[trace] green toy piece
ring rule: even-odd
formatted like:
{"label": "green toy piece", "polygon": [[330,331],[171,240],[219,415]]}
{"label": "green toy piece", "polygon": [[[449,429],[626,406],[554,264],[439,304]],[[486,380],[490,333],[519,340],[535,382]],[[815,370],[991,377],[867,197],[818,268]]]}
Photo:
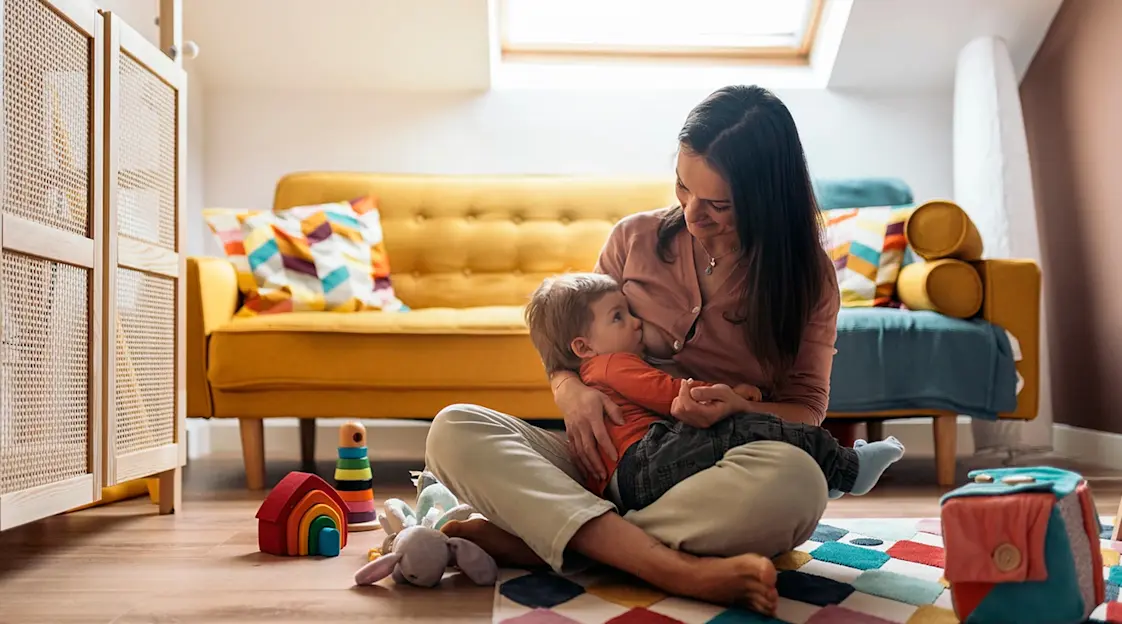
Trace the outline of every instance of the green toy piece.
{"label": "green toy piece", "polygon": [[330,516],[324,515],[320,515],[313,520],[309,525],[308,538],[309,542],[308,547],[308,552],[313,555],[320,554],[320,545],[321,531],[325,528],[330,528],[334,529],[334,521]]}

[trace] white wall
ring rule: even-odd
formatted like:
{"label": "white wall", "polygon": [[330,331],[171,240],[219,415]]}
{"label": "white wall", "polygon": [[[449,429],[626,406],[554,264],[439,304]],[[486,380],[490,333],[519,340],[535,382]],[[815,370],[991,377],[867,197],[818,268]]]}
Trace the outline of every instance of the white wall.
{"label": "white wall", "polygon": [[998,36],[1007,42],[1017,80],[1023,77],[1053,18],[1062,4],[1062,0],[856,0],[853,4],[828,85],[832,88],[856,87],[886,91],[930,92],[951,89],[954,83],[956,59],[961,48],[978,36]]}
{"label": "white wall", "polygon": [[[437,173],[671,174],[677,133],[688,111],[707,94],[699,91],[494,91],[483,94],[423,94],[298,92],[209,90],[203,97],[204,132],[202,137],[204,204],[211,207],[269,207],[276,179],[287,172],[311,169]],[[819,90],[778,91],[795,116],[814,176],[898,176],[908,181],[919,198],[951,195],[951,94],[903,96],[849,94]],[[200,225],[189,230],[189,236],[205,234],[206,241],[189,240],[190,248],[218,251],[198,217],[193,217]]]}
{"label": "white wall", "polygon": [[205,165],[207,156],[206,147],[204,83],[188,64],[187,141],[187,190],[186,209],[188,217],[186,225],[187,233],[187,253],[194,255],[221,255],[221,249],[214,240],[201,217],[201,212],[205,205]]}

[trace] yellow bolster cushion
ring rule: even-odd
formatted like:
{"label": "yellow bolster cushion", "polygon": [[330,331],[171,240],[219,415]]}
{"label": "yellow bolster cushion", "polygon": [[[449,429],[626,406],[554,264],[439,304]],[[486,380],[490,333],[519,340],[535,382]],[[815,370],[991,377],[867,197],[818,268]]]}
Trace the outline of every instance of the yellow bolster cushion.
{"label": "yellow bolster cushion", "polygon": [[927,260],[951,258],[969,262],[981,259],[983,251],[982,239],[971,219],[961,207],[950,201],[937,200],[927,202],[914,209],[905,224],[905,237],[916,254]]}
{"label": "yellow bolster cushion", "polygon": [[909,309],[933,311],[956,318],[971,318],[977,314],[983,304],[983,289],[981,280],[975,268],[968,263],[952,259],[941,259],[929,262],[909,264],[901,270],[897,283],[897,293],[899,298]]}

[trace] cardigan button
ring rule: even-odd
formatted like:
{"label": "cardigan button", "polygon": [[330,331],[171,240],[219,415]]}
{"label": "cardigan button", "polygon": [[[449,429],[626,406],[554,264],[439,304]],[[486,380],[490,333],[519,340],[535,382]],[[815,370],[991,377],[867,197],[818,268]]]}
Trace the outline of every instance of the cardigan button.
{"label": "cardigan button", "polygon": [[680,351],[681,347],[681,342],[676,340],[673,344],[672,346],[674,351]]}
{"label": "cardigan button", "polygon": [[695,314],[699,313],[701,309],[701,306],[696,306],[692,309],[692,313]]}

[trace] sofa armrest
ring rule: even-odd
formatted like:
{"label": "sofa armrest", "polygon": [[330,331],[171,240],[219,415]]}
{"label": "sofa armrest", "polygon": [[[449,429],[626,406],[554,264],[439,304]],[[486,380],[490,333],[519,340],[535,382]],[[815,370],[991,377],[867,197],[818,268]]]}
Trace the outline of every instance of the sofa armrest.
{"label": "sofa armrest", "polygon": [[1017,407],[1014,412],[1000,414],[1002,418],[1032,420],[1037,416],[1039,395],[1039,371],[1041,331],[1040,322],[1041,298],[1041,272],[1038,264],[1031,260],[984,260],[973,262],[982,281],[984,296],[981,313],[984,319],[1006,330],[1014,336],[1019,343],[1022,357],[1016,366],[1025,383],[1018,397]]}
{"label": "sofa armrest", "polygon": [[186,262],[187,280],[186,322],[187,388],[187,412],[190,417],[213,417],[213,404],[207,375],[208,343],[210,334],[233,317],[239,303],[239,293],[235,268],[227,259],[213,257],[188,257]]}

